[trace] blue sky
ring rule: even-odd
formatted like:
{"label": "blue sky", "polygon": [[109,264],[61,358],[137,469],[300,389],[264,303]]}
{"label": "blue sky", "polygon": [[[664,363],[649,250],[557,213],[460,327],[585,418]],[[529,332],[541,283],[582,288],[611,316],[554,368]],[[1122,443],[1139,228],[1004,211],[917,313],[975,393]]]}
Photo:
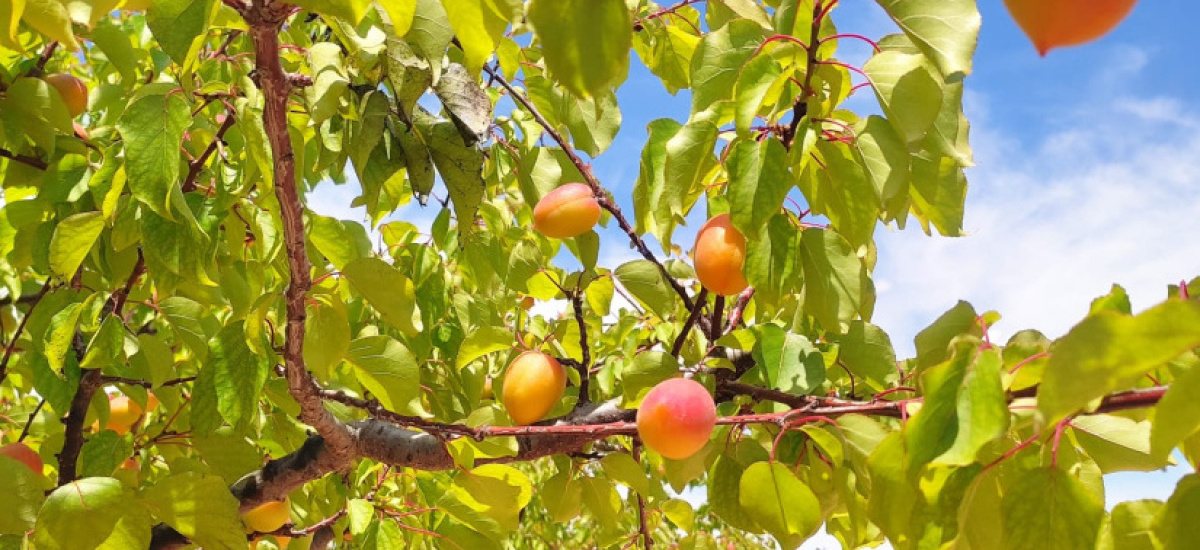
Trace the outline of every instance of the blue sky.
{"label": "blue sky", "polygon": [[[1195,63],[1194,22],[1200,19],[1200,5],[1188,0],[1143,0],[1115,32],[1088,46],[1054,50],[1042,59],[1006,14],[1001,0],[979,0],[984,19],[974,73],[967,78],[966,107],[977,166],[970,171],[965,224],[969,237],[954,239],[926,236],[913,224],[906,231],[878,230],[879,260],[875,275],[879,292],[874,321],[889,332],[900,356],[913,355],[912,336],[960,299],[971,301],[979,310],[997,309],[1004,317],[992,335],[1003,340],[1019,329],[1038,328],[1051,337],[1061,336],[1086,313],[1089,302],[1116,282],[1126,287],[1137,310],[1164,299],[1166,284],[1200,275],[1200,101],[1200,64]],[[689,96],[665,94],[658,80],[635,63],[618,99],[624,121],[613,146],[593,162],[596,174],[628,212],[647,122],[660,117],[687,119]],[[1118,474],[1107,478],[1109,506],[1120,500],[1167,497],[1184,469],[1176,466],[1163,473]],[[834,15],[841,31],[877,36],[897,31],[880,9],[869,0],[843,0]],[[324,186],[309,196],[310,205],[321,213],[362,220],[362,214],[347,207],[358,186]],[[614,223],[602,232],[601,264],[611,269],[635,257]],[[396,215],[426,228],[437,210],[403,207]],[[849,106],[857,111],[874,110],[872,95],[859,92]],[[688,250],[698,222],[676,232],[676,242]],[[860,64],[869,51],[846,44],[843,58]],[[545,313],[556,315],[562,304],[540,304]],[[837,547],[827,541],[813,541],[813,548]],[[702,205],[692,215],[693,222],[704,218]],[[573,262],[560,255],[565,268]]]}

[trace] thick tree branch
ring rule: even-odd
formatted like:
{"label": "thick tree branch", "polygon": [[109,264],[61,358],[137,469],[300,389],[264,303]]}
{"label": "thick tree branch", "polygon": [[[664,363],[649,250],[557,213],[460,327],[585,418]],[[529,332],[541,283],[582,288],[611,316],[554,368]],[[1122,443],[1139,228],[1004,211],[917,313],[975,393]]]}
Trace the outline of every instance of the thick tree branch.
{"label": "thick tree branch", "polygon": [[583,293],[581,289],[577,288],[569,295],[578,327],[582,361],[574,365],[580,377],[579,392],[577,406],[586,404],[590,402],[589,384],[591,361],[590,348],[587,335],[587,327],[583,312]]}
{"label": "thick tree branch", "polygon": [[274,162],[274,189],[280,208],[289,272],[289,282],[285,292],[286,315],[287,319],[283,354],[285,373],[290,393],[301,406],[300,420],[316,429],[326,440],[326,445],[344,463],[353,452],[354,443],[347,428],[324,408],[319,388],[304,365],[303,349],[306,315],[305,298],[311,286],[310,265],[306,250],[303,208],[297,188],[294,154],[287,123],[287,103],[293,84],[281,65],[279,35],[282,24],[294,10],[290,5],[269,0],[256,0],[240,11],[248,24],[253,44],[259,85],[264,96],[264,127],[270,143]]}

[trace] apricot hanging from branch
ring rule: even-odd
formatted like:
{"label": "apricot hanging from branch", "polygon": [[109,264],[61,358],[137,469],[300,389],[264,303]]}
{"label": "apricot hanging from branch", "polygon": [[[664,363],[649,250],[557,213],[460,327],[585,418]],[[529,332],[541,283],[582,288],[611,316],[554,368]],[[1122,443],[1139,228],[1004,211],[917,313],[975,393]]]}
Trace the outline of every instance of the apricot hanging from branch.
{"label": "apricot hanging from branch", "polygon": [[534,208],[534,228],[548,237],[563,239],[576,237],[590,230],[599,221],[601,209],[590,187],[581,183],[569,183],[559,187],[544,196]]}
{"label": "apricot hanging from branch", "polygon": [[1004,0],[1009,12],[1034,44],[1040,54],[1044,57],[1052,48],[1076,45],[1096,40],[1116,27],[1132,10],[1136,0]]}

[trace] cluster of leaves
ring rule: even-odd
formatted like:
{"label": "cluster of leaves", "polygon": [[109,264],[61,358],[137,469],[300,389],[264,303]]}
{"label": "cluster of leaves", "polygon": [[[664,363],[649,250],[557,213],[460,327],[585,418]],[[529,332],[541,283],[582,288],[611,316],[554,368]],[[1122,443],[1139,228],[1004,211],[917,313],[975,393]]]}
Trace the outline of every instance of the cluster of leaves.
{"label": "cluster of leaves", "polygon": [[[285,123],[294,154],[282,159],[271,147],[253,37],[234,0],[155,0],[146,11],[113,11],[118,1],[27,0],[0,7],[0,179],[0,275],[9,297],[0,312],[5,349],[0,388],[6,443],[17,438],[23,423],[58,485],[1,456],[0,548],[131,548],[151,545],[151,526],[162,522],[207,549],[245,545],[229,484],[302,447],[309,436],[297,397],[281,372],[289,268],[295,265],[275,186],[348,185],[371,218],[366,225],[305,212],[305,243],[315,283],[306,296],[303,366],[322,388],[361,398],[444,437],[448,472],[361,460],[344,475],[316,478],[291,494],[295,535],[319,526],[363,548],[621,547],[650,540],[683,548],[762,545],[760,534],[792,549],[823,525],[848,548],[888,540],[898,548],[1182,548],[1195,538],[1200,482],[1185,477],[1171,501],[1128,503],[1104,512],[1102,473],[1162,468],[1177,447],[1194,466],[1199,459],[1200,305],[1200,280],[1171,291],[1171,300],[1135,317],[1121,290],[1098,300],[1085,321],[1056,343],[1030,330],[999,346],[986,333],[998,317],[961,303],[916,337],[917,358],[898,362],[887,334],[872,323],[875,227],[915,219],[927,232],[960,235],[970,154],[961,99],[980,19],[971,0],[878,0],[902,32],[880,39],[862,68],[840,62],[834,16],[835,0],[712,0],[661,7],[642,0],[301,0],[279,34],[281,62],[297,84]],[[664,460],[624,437],[600,438],[574,454],[506,465],[523,450],[516,437],[467,438],[429,428],[428,420],[472,428],[510,424],[497,400],[508,360],[525,348],[541,349],[579,365],[553,418],[602,401],[633,409],[649,387],[684,370],[715,390],[721,414],[745,419],[719,428],[706,448],[686,461]],[[559,242],[530,231],[533,203],[563,182],[595,180],[578,153],[596,158],[610,146],[622,122],[616,95],[633,58],[641,62],[671,91],[691,91],[690,117],[650,123],[628,221],[608,196],[606,222],[621,224],[645,258],[617,266],[600,265],[597,233]],[[754,289],[730,303],[702,294],[672,232],[699,206],[711,215],[727,212],[750,243],[744,272]],[[161,402],[127,435],[86,427],[109,416],[106,394],[118,392],[145,406],[150,392]],[[79,132],[41,72],[70,72],[90,83],[91,98]],[[403,205],[442,206],[428,232],[391,215]],[[840,107],[851,93],[874,92],[883,114],[863,117]],[[352,399],[328,399],[324,406],[346,423],[369,417]],[[525,297],[571,303],[557,319],[528,313]],[[678,494],[706,486],[707,501],[696,510]],[[578,272],[553,266],[562,246],[579,262]],[[280,162],[293,164],[298,181],[277,181]],[[653,236],[667,259],[660,262],[642,237]],[[579,437],[547,427],[539,438]],[[59,460],[73,453],[79,464],[64,472]]]}

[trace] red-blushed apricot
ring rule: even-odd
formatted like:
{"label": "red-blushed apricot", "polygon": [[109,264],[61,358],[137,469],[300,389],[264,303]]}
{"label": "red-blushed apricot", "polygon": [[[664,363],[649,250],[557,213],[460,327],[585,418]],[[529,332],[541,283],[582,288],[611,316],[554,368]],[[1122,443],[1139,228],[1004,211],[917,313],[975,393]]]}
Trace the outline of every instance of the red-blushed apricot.
{"label": "red-blushed apricot", "polygon": [[35,473],[40,476],[43,474],[43,467],[44,465],[40,456],[28,446],[21,442],[16,442],[0,447],[0,455],[6,456],[16,460],[26,465]]}
{"label": "red-blushed apricot", "polygon": [[601,209],[590,187],[581,183],[569,183],[559,187],[544,196],[534,208],[534,228],[548,237],[562,239],[572,238],[587,232],[599,221]]}
{"label": "red-blushed apricot", "polygon": [[57,73],[45,76],[44,80],[58,91],[67,107],[71,117],[76,117],[86,110],[88,98],[88,90],[83,81],[76,77],[68,74]]}
{"label": "red-blushed apricot", "polygon": [[519,425],[529,425],[539,420],[557,404],[565,390],[567,379],[564,368],[556,359],[540,352],[529,351],[522,354],[511,362],[504,379],[502,401],[510,417]]}
{"label": "red-blushed apricot", "polygon": [[646,395],[638,409],[636,421],[639,436],[646,446],[667,458],[679,460],[688,458],[705,446],[709,439],[715,426],[716,413],[714,400],[704,386],[690,379],[674,378],[659,383]]}
{"label": "red-blushed apricot", "polygon": [[271,501],[257,507],[243,514],[242,518],[247,533],[261,532],[266,533],[272,532],[282,527],[290,521],[290,505],[288,499],[280,501]]}
{"label": "red-blushed apricot", "polygon": [[1014,19],[1034,44],[1040,55],[1045,56],[1052,48],[1082,44],[1099,38],[1117,26],[1132,10],[1136,0],[1005,0],[1005,4]]}
{"label": "red-blushed apricot", "polygon": [[712,292],[723,295],[737,294],[749,285],[742,273],[742,268],[746,255],[746,242],[744,236],[732,224],[728,214],[721,214],[710,219],[699,230],[693,250],[696,274],[702,285]]}

